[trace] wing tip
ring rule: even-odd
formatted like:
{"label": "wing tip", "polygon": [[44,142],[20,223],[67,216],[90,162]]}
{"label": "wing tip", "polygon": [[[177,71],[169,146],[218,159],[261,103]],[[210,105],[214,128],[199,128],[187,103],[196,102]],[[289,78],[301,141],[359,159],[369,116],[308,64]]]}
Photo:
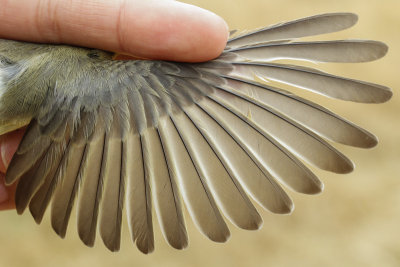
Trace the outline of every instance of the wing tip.
{"label": "wing tip", "polygon": [[78,226],[78,233],[79,237],[84,244],[89,247],[93,247],[95,242],[95,236],[86,234],[86,231],[80,230]]}
{"label": "wing tip", "polygon": [[337,25],[339,26],[336,31],[343,30],[351,27],[357,24],[359,18],[357,14],[350,12],[334,12],[330,13],[325,13],[309,17],[303,18],[306,19],[317,19],[323,17],[342,17],[343,19],[347,19],[347,23],[341,24],[341,26]]}
{"label": "wing tip", "polygon": [[392,98],[393,94],[393,92],[391,88],[385,86],[381,86],[381,89],[385,90],[384,91],[383,96],[380,102],[376,102],[379,103],[384,103],[388,101]]}
{"label": "wing tip", "polygon": [[325,15],[338,16],[347,17],[350,21],[352,24],[352,26],[356,24],[358,22],[359,18],[359,17],[356,13],[350,12],[338,12],[334,13],[328,13]]}
{"label": "wing tip", "polygon": [[[381,104],[387,102],[392,98],[393,94],[393,93],[392,89],[386,86],[373,83],[356,81],[358,82],[366,84],[368,86],[373,88],[373,91],[372,91],[364,97],[360,99],[341,99],[343,100],[356,102],[360,103],[371,104]],[[339,99],[341,98],[336,98]]]}
{"label": "wing tip", "polygon": [[343,164],[338,168],[336,168],[333,172],[340,174],[348,174],[354,171],[355,167],[355,165],[350,159],[346,158],[345,160],[345,164]]}
{"label": "wing tip", "polygon": [[[43,217],[44,213],[39,212],[34,210],[34,209],[30,207],[29,209],[32,216],[37,224],[41,224]],[[56,233],[58,234],[57,231]]]}
{"label": "wing tip", "polygon": [[[324,188],[324,185],[322,181],[320,180],[315,176],[313,176],[310,181],[308,178],[306,183],[302,183],[296,186],[293,186],[287,185],[289,188],[298,193],[309,195],[317,195],[323,192]],[[294,205],[291,210],[293,211],[294,207]]]}
{"label": "wing tip", "polygon": [[262,220],[261,216],[256,216],[256,217],[251,219],[246,222],[239,225],[236,225],[240,228],[245,230],[249,230],[252,231],[261,229],[263,224],[263,220]]}
{"label": "wing tip", "polygon": [[17,185],[17,190],[15,196],[15,206],[17,213],[17,214],[21,215],[24,212],[28,205],[29,199],[28,199],[25,197],[21,197],[21,195],[22,194],[18,193],[18,187]]}
{"label": "wing tip", "polygon": [[358,22],[359,18],[359,17],[356,13],[350,12],[342,12],[344,13],[340,13],[343,14],[345,16],[349,17],[353,21],[353,25],[354,25]]}
{"label": "wing tip", "polygon": [[[378,137],[372,134],[373,133],[366,132],[366,136],[364,140],[357,144],[354,144],[354,146],[365,149],[370,149],[376,147],[379,142]],[[351,143],[350,145],[352,145]]]}
{"label": "wing tip", "polygon": [[145,246],[141,245],[137,243],[136,245],[139,251],[146,255],[151,253],[154,252],[154,245],[151,245],[149,244]]}
{"label": "wing tip", "polygon": [[374,45],[375,45],[378,50],[377,49],[376,59],[379,59],[383,57],[387,54],[389,50],[389,46],[385,43],[380,41],[369,41]]}
{"label": "wing tip", "polygon": [[170,241],[169,239],[168,244],[175,249],[179,250],[183,250],[187,248],[188,247],[188,243],[187,239],[185,240],[182,241],[184,242],[178,241],[179,242]]}
{"label": "wing tip", "polygon": [[114,252],[118,252],[120,249],[120,243],[118,242],[108,242],[103,240],[103,242],[105,246],[109,251]]}
{"label": "wing tip", "polygon": [[10,171],[7,171],[5,175],[4,182],[5,180],[5,185],[8,186],[12,185],[17,179],[18,178],[13,177],[10,173]]}
{"label": "wing tip", "polygon": [[293,202],[289,203],[286,203],[288,204],[282,205],[279,207],[280,208],[273,211],[272,212],[276,214],[287,215],[289,215],[293,213],[295,206]]}
{"label": "wing tip", "polygon": [[[285,215],[286,214],[290,214],[293,212],[294,208],[294,204],[291,198],[285,193],[285,197],[281,198],[277,201],[264,203],[259,203],[264,209],[269,211],[275,214]],[[292,187],[293,191],[297,191],[293,189]]]}
{"label": "wing tip", "polygon": [[19,207],[16,203],[16,210],[18,215],[22,215],[25,209],[25,207],[23,208]]}
{"label": "wing tip", "polygon": [[323,185],[322,181],[318,180],[319,181],[316,181],[303,192],[301,192],[310,195],[317,195],[322,193],[324,189],[324,183]]}
{"label": "wing tip", "polygon": [[17,156],[18,155],[16,155],[12,157],[11,161],[8,166],[5,176],[4,181],[5,179],[5,184],[8,186],[12,184],[18,180],[22,175],[23,174],[17,174],[18,171],[17,168],[14,168],[15,163]]}
{"label": "wing tip", "polygon": [[65,238],[66,234],[66,228],[62,228],[62,227],[58,225],[52,220],[51,223],[53,229],[56,234],[63,239]]}
{"label": "wing tip", "polygon": [[228,241],[230,239],[231,235],[229,229],[225,228],[227,229],[220,231],[215,232],[217,233],[211,233],[207,234],[203,233],[204,234],[212,241],[218,243],[224,243]]}

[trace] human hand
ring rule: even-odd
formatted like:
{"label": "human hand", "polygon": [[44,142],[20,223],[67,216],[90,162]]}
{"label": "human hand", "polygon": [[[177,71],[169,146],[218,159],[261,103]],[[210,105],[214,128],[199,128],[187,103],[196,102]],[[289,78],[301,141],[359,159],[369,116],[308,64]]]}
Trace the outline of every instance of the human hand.
{"label": "human hand", "polygon": [[[180,2],[151,0],[146,1],[136,0],[125,1],[103,0],[77,1],[51,0],[44,1],[34,0],[20,0],[14,1],[0,0],[0,26],[0,38],[47,43],[62,43],[96,48],[131,55],[142,58],[192,62],[208,61],[220,55],[226,44],[228,33],[227,25],[220,17],[206,10]],[[0,137],[0,210],[14,208],[14,198],[15,186],[5,187],[4,178],[7,167],[23,135],[24,130],[17,130]]]}

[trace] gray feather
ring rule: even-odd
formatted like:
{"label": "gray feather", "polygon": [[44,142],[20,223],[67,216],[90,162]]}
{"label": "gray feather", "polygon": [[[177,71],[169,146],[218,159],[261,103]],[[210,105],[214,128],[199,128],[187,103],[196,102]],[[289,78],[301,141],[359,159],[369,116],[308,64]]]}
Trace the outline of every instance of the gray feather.
{"label": "gray feather", "polygon": [[323,14],[296,20],[271,26],[252,32],[232,38],[228,42],[228,46],[232,47],[253,45],[268,42],[268,41],[283,40],[298,38],[339,31],[351,27],[356,23],[358,19],[357,15],[350,13],[333,13],[329,14]]}
{"label": "gray feather", "polygon": [[[30,202],[29,207],[31,213],[37,223],[40,223],[53,194],[56,187],[65,169],[67,162],[69,154],[70,147],[68,142],[67,148],[63,151],[60,147],[59,148],[60,144],[54,144],[54,152],[51,152],[44,157],[44,159],[39,166],[36,172],[33,176],[34,180],[41,181],[42,184],[32,198]],[[42,175],[41,170],[46,168],[46,164],[49,164],[48,159],[45,158],[50,155],[51,156],[50,160],[52,161],[50,167],[46,173],[46,175]]]}
{"label": "gray feather", "polygon": [[349,62],[353,63],[360,62],[369,62],[383,57],[387,53],[388,48],[385,44],[376,41],[354,40],[342,40],[338,41],[310,42],[303,42],[276,44],[269,44],[257,46],[247,47],[230,50],[231,51],[247,60],[253,60],[258,62],[263,61],[269,61],[285,59],[305,60],[319,62]]}
{"label": "gray feather", "polygon": [[126,159],[126,167],[127,183],[126,196],[127,210],[128,224],[130,228],[132,239],[136,244],[140,251],[147,254],[154,250],[154,238],[152,220],[152,212],[151,193],[143,156],[143,145],[140,136],[132,134],[129,134],[127,140],[127,145],[125,146],[127,158]]}
{"label": "gray feather", "polygon": [[169,117],[161,120],[159,129],[168,161],[168,165],[170,169],[171,174],[176,180],[184,201],[189,212],[196,225],[202,233],[212,240],[218,242],[225,242],[228,238],[230,234],[228,229],[217,207],[213,197],[205,181],[202,179],[193,163],[193,161],[189,154],[177,129]]}
{"label": "gray feather", "polygon": [[235,70],[230,74],[235,77],[241,77],[249,79],[253,79],[254,75],[261,77],[266,80],[272,80],[302,88],[326,96],[343,100],[365,103],[380,103],[388,101],[392,95],[391,90],[387,87],[375,84],[337,76],[321,72],[313,69],[289,65],[279,64],[267,64],[245,63],[235,63]]}
{"label": "gray feather", "polygon": [[143,135],[144,153],[145,164],[152,190],[152,195],[155,209],[161,228],[163,234],[168,243],[173,247],[178,249],[182,249],[186,247],[188,243],[186,229],[181,208],[180,200],[178,196],[178,191],[175,182],[171,176],[167,162],[164,153],[164,149],[160,139],[158,131],[153,128],[149,128]]}
{"label": "gray feather", "polygon": [[353,170],[353,165],[351,161],[325,141],[314,134],[294,121],[288,118],[276,111],[271,109],[265,109],[252,103],[246,102],[242,99],[226,92],[222,90],[216,91],[214,99],[228,107],[236,114],[242,117],[247,116],[249,124],[270,136],[276,140],[294,154],[300,158],[315,166],[325,170],[340,173],[347,173]]}
{"label": "gray feather", "polygon": [[[227,84],[223,89],[241,97],[250,102],[256,103],[261,106],[265,105],[284,114],[288,117],[298,122],[322,137],[332,141],[356,147],[369,148],[375,146],[378,142],[375,136],[372,134],[317,104],[290,93],[284,90],[249,80],[237,79],[228,79]],[[324,123],[320,124],[322,120]]]}
{"label": "gray feather", "polygon": [[247,197],[239,183],[227,171],[220,160],[196,127],[185,114],[180,113],[175,115],[173,119],[174,123],[181,134],[185,144],[200,174],[208,185],[215,199],[217,204],[227,218],[233,223],[239,227],[245,229],[258,229],[261,225],[263,221]]}
{"label": "gray feather", "polygon": [[[64,153],[63,144],[53,143],[49,146],[48,150],[38,162],[37,166],[34,166],[34,172],[30,176],[24,175],[19,182],[20,186],[17,187],[16,196],[16,207],[18,212],[22,213],[31,200],[30,207],[36,207],[32,210],[39,210],[38,218],[35,218],[36,221],[40,221],[49,200],[49,195],[54,188],[55,184],[54,178],[60,171],[60,163],[65,155]],[[34,217],[36,217],[35,212],[33,212]],[[22,195],[19,190],[24,193]]]}
{"label": "gray feather", "polygon": [[252,196],[258,203],[266,209],[276,213],[287,213],[291,212],[293,205],[290,199],[287,195],[271,176],[268,172],[263,172],[251,158],[235,141],[231,136],[200,108],[194,106],[191,108],[187,108],[186,111],[197,127],[213,148],[229,173],[229,175],[239,181],[248,194]]}
{"label": "gray feather", "polygon": [[268,135],[259,131],[251,125],[245,117],[238,116],[221,103],[216,101],[206,100],[200,103],[202,108],[221,125],[224,129],[230,133],[233,137],[253,160],[259,168],[263,169],[265,173],[271,173],[278,180],[296,191],[306,193],[312,194],[320,192],[322,188],[321,182],[316,178],[314,174],[286,149]]}
{"label": "gray feather", "polygon": [[54,199],[52,203],[51,210],[51,218],[52,226],[56,233],[62,237],[65,237],[66,232],[69,220],[76,195],[77,195],[78,187],[80,183],[80,174],[84,155],[86,150],[86,146],[82,146],[72,145],[70,151],[69,149],[67,166],[64,167],[64,171],[63,178],[56,188],[54,194]]}
{"label": "gray feather", "polygon": [[165,239],[173,248],[182,249],[189,245],[181,200],[199,230],[211,240],[222,243],[228,240],[230,233],[223,216],[240,228],[253,230],[261,228],[262,220],[249,197],[273,213],[290,213],[294,206],[283,186],[300,193],[315,194],[322,191],[324,185],[303,162],[331,172],[346,173],[354,169],[352,162],[327,141],[369,149],[377,144],[377,137],[322,106],[283,90],[253,80],[257,77],[290,85],[332,98],[365,103],[381,103],[391,99],[392,91],[384,86],[337,76],[299,65],[276,64],[272,61],[283,59],[323,62],[367,62],[384,56],[388,49],[385,44],[370,40],[292,41],[298,38],[339,31],[355,24],[357,16],[347,12],[320,15],[275,25],[235,36],[229,40],[226,48],[219,58],[205,63],[182,63],[140,60],[124,61],[112,60],[112,54],[104,51],[68,46],[25,43],[0,39],[0,72],[5,89],[0,94],[0,133],[31,121],[6,174],[7,185],[18,181],[16,196],[17,211],[21,214],[28,205],[35,220],[40,223],[47,207],[51,201],[51,221],[55,232],[64,238],[76,197],[78,232],[81,239],[88,246],[94,246],[97,227],[105,246],[112,251],[119,251],[124,207],[132,240],[142,253],[154,251],[153,206]]}
{"label": "gray feather", "polygon": [[104,191],[102,196],[102,200],[99,225],[99,231],[104,243],[109,250],[114,251],[118,251],[120,247],[121,226],[123,203],[122,201],[124,197],[124,180],[125,176],[122,175],[122,157],[123,145],[122,141],[117,138],[111,138],[108,139],[107,146],[107,152],[105,160],[103,164],[105,164],[104,169],[104,176],[100,179],[104,179]]}
{"label": "gray feather", "polygon": [[81,185],[79,194],[78,211],[78,232],[81,239],[87,246],[93,246],[95,238],[99,205],[100,199],[102,192],[102,182],[101,172],[102,172],[105,155],[105,145],[106,139],[105,134],[100,132],[98,137],[89,144],[87,148],[88,150],[85,159]]}

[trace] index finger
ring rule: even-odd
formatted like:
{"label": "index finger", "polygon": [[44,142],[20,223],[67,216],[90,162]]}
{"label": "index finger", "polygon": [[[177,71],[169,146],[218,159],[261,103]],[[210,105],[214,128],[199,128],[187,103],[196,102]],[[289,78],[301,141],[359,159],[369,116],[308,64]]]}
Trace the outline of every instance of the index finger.
{"label": "index finger", "polygon": [[4,38],[36,42],[53,43],[62,43],[97,48],[146,58],[193,62],[210,60],[218,56],[225,47],[228,33],[226,24],[220,17],[206,10],[190,5],[174,1],[142,0],[119,1],[113,0],[76,0],[72,1],[60,0],[18,0],[12,1],[0,0],[0,37]]}

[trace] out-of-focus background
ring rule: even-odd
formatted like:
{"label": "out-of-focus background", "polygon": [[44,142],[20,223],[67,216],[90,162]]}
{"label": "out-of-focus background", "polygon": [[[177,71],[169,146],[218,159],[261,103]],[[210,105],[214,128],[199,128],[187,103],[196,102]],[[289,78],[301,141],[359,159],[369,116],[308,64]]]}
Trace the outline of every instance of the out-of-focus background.
{"label": "out-of-focus background", "polygon": [[394,91],[394,99],[383,105],[352,104],[315,97],[310,94],[304,94],[371,131],[379,137],[381,143],[375,148],[367,151],[359,149],[336,146],[355,162],[356,170],[348,175],[337,175],[315,170],[325,184],[325,192],[316,196],[308,196],[290,192],[297,207],[291,216],[280,216],[258,209],[265,220],[262,230],[251,232],[237,229],[230,224],[232,235],[227,244],[217,244],[209,241],[196,230],[189,218],[187,219],[190,241],[189,249],[177,251],[166,245],[158,229],[156,233],[156,251],[150,255],[143,255],[132,245],[126,227],[123,233],[122,248],[119,253],[108,252],[99,239],[94,249],[86,248],[78,239],[74,222],[70,227],[66,240],[62,240],[52,232],[47,217],[41,226],[37,226],[28,213],[20,217],[13,211],[1,212],[0,217],[0,266],[213,266],[400,266],[400,98],[398,92],[400,85],[400,0],[338,0],[332,1],[310,0],[217,0],[186,1],[213,11],[225,19],[232,29],[250,29],[320,13],[347,11],[357,13],[360,18],[358,24],[351,29],[330,36],[338,39],[359,38],[382,40],[389,45],[390,51],[386,57],[378,61],[365,64],[320,64],[321,69],[337,74],[366,80],[391,87]]}

